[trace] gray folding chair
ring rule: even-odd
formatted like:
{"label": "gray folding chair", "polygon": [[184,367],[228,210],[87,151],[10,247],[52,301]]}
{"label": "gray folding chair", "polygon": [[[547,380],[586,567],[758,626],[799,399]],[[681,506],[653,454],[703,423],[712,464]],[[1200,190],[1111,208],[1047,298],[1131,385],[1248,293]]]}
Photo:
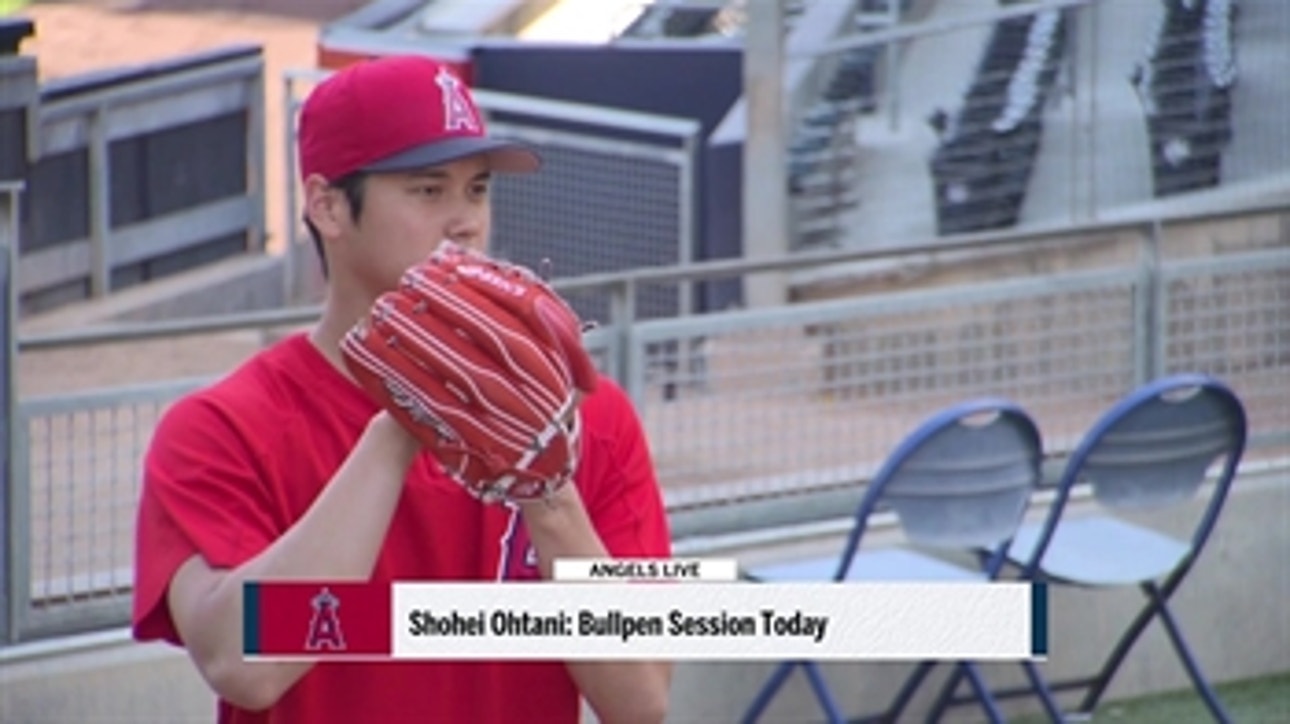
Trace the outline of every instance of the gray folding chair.
{"label": "gray folding chair", "polygon": [[[1148,602],[1126,629],[1099,672],[1090,678],[1052,684],[1052,690],[1086,689],[1079,711],[1091,714],[1136,640],[1153,619],[1159,618],[1191,679],[1216,721],[1231,721],[1199,666],[1167,604],[1199,557],[1215,526],[1244,451],[1247,421],[1242,403],[1234,392],[1213,377],[1185,374],[1163,378],[1140,387],[1109,409],[1087,434],[1069,460],[1046,521],[1021,527],[1007,553],[1027,579],[1096,588],[1139,587]],[[1214,485],[1191,537],[1182,540],[1114,516],[1114,511],[1139,512],[1187,503],[1197,499],[1210,472],[1218,466]],[[1074,486],[1090,484],[1093,498],[1103,511],[1098,515],[1064,517]]]}
{"label": "gray folding chair", "polygon": [[[983,398],[960,403],[937,412],[899,444],[870,483],[854,516],[854,523],[840,555],[748,568],[747,577],[762,581],[886,581],[901,580],[976,581],[993,579],[1005,562],[1002,552],[1020,523],[1031,493],[1039,480],[1043,444],[1032,418],[1015,403],[995,398]],[[892,510],[909,540],[915,545],[959,551],[994,551],[982,569],[963,568],[909,547],[859,550],[870,518],[876,511]],[[780,663],[755,697],[742,721],[756,722],[795,669],[801,667],[830,723],[845,720],[817,663],[810,661],[788,661]],[[896,721],[936,662],[920,662],[885,711],[864,720]],[[955,662],[956,673],[967,677],[982,708],[993,723],[1004,720],[977,666],[971,662]],[[1043,697],[1048,689],[1029,666],[1034,688]]]}

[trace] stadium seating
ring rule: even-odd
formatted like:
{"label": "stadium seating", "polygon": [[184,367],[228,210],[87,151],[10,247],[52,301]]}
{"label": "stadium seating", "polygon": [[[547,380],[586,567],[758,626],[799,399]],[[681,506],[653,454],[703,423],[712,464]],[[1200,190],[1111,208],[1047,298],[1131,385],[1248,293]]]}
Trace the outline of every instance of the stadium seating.
{"label": "stadium seating", "polygon": [[932,123],[940,139],[929,163],[933,178],[939,234],[949,234],[1003,228],[1017,224],[1043,130],[1042,110],[1055,81],[1066,43],[1063,11],[1048,10],[1029,16],[1002,20],[995,25],[972,82],[957,112],[940,112]]}
{"label": "stadium seating", "polygon": [[[801,116],[793,129],[788,151],[788,191],[794,211],[795,247],[802,248],[825,245],[835,242],[844,232],[839,216],[858,204],[855,144],[855,121],[860,114],[873,112],[877,107],[877,65],[882,52],[881,47],[871,46],[845,51],[839,55],[816,103]],[[868,29],[858,14],[853,21],[854,30],[862,32]]]}
{"label": "stadium seating", "polygon": [[1238,75],[1233,51],[1235,6],[1233,0],[1165,0],[1162,12],[1148,38],[1145,56],[1130,78],[1142,104],[1150,142],[1154,194],[1159,197],[1216,186],[1220,183],[1222,155],[1233,136],[1230,94]]}

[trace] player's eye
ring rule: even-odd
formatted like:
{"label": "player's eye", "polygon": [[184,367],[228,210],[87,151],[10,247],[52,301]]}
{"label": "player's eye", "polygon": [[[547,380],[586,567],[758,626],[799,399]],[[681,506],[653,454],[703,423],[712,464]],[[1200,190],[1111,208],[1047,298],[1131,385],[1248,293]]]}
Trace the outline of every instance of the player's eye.
{"label": "player's eye", "polygon": [[443,191],[441,186],[437,185],[417,185],[413,190],[415,194],[431,197],[436,197],[442,195]]}
{"label": "player's eye", "polygon": [[484,181],[474,183],[470,187],[470,192],[473,197],[480,198],[487,196],[490,190],[490,184]]}

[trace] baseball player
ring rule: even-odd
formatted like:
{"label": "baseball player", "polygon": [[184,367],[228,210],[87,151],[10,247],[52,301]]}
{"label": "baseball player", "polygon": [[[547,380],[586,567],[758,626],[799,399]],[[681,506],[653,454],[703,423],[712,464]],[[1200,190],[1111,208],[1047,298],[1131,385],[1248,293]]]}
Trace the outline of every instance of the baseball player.
{"label": "baseball player", "polygon": [[[305,214],[329,283],[317,326],[268,348],[218,382],[175,403],[161,419],[146,455],[137,531],[133,633],[138,640],[164,640],[183,647],[217,697],[221,723],[577,722],[583,697],[603,722],[659,722],[665,717],[671,669],[662,662],[247,662],[242,655],[242,583],[254,580],[542,580],[558,557],[669,556],[670,538],[661,497],[639,420],[621,389],[595,373],[580,346],[568,344],[579,323],[539,280],[473,252],[488,247],[491,174],[536,171],[540,161],[532,150],[488,135],[468,88],[446,67],[426,58],[398,56],[351,65],[317,86],[302,109],[298,137]],[[542,442],[541,451],[510,456],[513,427],[532,424],[515,435]],[[514,308],[500,303],[495,290],[516,291]]]}

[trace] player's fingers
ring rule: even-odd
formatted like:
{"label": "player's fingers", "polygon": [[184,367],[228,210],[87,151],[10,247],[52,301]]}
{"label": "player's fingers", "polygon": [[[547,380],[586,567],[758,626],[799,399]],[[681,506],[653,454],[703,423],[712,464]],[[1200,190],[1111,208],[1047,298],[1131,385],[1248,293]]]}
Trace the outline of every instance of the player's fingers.
{"label": "player's fingers", "polygon": [[427,313],[434,315],[475,343],[492,357],[509,377],[523,381],[547,396],[550,403],[561,404],[570,374],[565,363],[532,337],[524,323],[473,288],[464,285],[449,273],[433,266],[409,275],[406,289],[427,305]]}
{"label": "player's fingers", "polygon": [[428,309],[418,309],[419,304],[403,295],[390,294],[380,300],[373,315],[373,328],[378,337],[377,343],[393,347],[392,361],[402,369],[409,382],[419,387],[441,386],[461,405],[473,408],[478,415],[494,418],[496,424],[519,440],[526,440],[550,418],[550,405],[544,405],[516,387],[513,381],[499,372],[491,360],[474,346],[470,338],[461,338],[453,328]]}

